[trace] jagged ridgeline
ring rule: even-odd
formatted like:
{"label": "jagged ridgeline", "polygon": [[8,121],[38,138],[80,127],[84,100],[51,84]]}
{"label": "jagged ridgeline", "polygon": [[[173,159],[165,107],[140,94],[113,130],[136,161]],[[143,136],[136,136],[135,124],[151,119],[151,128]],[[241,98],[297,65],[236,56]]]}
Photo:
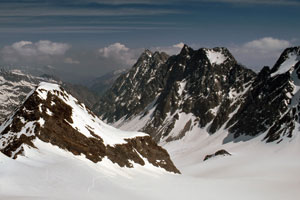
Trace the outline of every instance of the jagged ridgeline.
{"label": "jagged ridgeline", "polygon": [[166,150],[157,145],[148,135],[140,132],[129,132],[116,129],[104,123],[89,110],[85,105],[81,103],[67,92],[60,86],[56,84],[41,82],[37,88],[30,93],[25,101],[0,127],[0,151],[11,158],[18,159],[20,155],[27,156],[27,152],[36,149],[36,153],[42,152],[46,149],[50,149],[55,152],[59,149],[76,155],[80,155],[96,163],[106,159],[123,167],[133,168],[136,164],[143,166],[147,164],[164,169],[171,172],[179,173],[178,169],[173,164]]}
{"label": "jagged ridgeline", "polygon": [[195,128],[200,128],[211,134],[221,131],[228,131],[228,136],[223,142],[237,141],[249,139],[264,133],[266,142],[279,141],[284,137],[291,137],[296,129],[296,124],[298,117],[298,85],[299,47],[291,48],[285,50],[273,68],[264,67],[258,74],[240,65],[226,48],[202,48],[196,51],[185,45],[179,54],[168,58],[164,53],[145,51],[129,72],[121,76],[116,80],[111,89],[104,94],[100,101],[94,108],[97,114],[105,121],[126,130],[140,130],[149,134],[158,142],[177,140],[183,137]]}

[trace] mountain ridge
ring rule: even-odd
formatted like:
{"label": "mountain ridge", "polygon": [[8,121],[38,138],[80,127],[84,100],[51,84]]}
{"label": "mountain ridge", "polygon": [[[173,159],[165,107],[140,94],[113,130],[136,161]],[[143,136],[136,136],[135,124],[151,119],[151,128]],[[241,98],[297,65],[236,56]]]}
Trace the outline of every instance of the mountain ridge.
{"label": "mountain ridge", "polygon": [[59,85],[41,82],[37,88],[30,93],[25,101],[10,117],[1,127],[0,151],[6,155],[15,159],[20,155],[27,155],[24,151],[24,145],[34,149],[36,148],[35,144],[36,140],[53,145],[71,153],[76,156],[83,154],[88,159],[96,163],[102,161],[105,157],[122,167],[132,168],[134,163],[144,166],[146,161],[156,167],[160,167],[168,171],[176,173],[180,173],[173,164],[167,152],[153,141],[148,135],[138,132],[127,132],[118,130],[105,124],[101,121],[83,104],[69,94],[62,88]]}
{"label": "mountain ridge", "polygon": [[[223,128],[228,132],[228,136],[223,142],[245,140],[241,138],[255,137],[262,133],[266,134],[265,142],[280,141],[282,132],[276,123],[288,123],[290,132],[286,135],[291,135],[295,127],[291,121],[296,119],[297,110],[288,108],[286,102],[295,101],[292,96],[296,95],[296,85],[292,82],[297,82],[295,73],[298,69],[300,47],[289,48],[284,51],[272,69],[265,67],[257,74],[251,70],[239,64],[227,49],[223,47],[210,48],[201,48],[195,51],[185,44],[180,53],[170,57],[161,64],[150,78],[142,75],[137,79],[126,74],[122,75],[128,78],[130,82],[134,82],[146,91],[137,95],[129,86],[121,92],[128,96],[127,100],[117,101],[122,94],[117,90],[108,90],[96,107],[101,108],[108,106],[104,111],[96,112],[102,119],[115,126],[125,130],[140,130],[149,134],[158,142],[178,140],[184,137],[190,131],[197,126],[212,134]],[[138,96],[143,103],[143,97],[147,97],[147,101],[139,109],[128,112],[120,112],[124,107],[130,110],[127,105],[131,100]],[[159,81],[152,86],[153,91],[144,88],[139,83],[154,79],[159,76]],[[116,81],[112,88],[117,88],[124,85]],[[286,115],[282,120],[281,112],[288,112],[290,116]],[[144,57],[140,57],[136,65],[143,62]],[[131,73],[138,73],[133,66]],[[113,105],[114,109],[109,109],[109,105]],[[144,65],[146,69],[151,67]],[[152,95],[148,96],[149,90]],[[139,105],[139,101],[134,101]]]}
{"label": "mountain ridge", "polygon": [[[226,48],[215,48],[211,49],[205,48],[194,50],[185,44],[180,53],[176,56],[171,56],[164,63],[159,66],[151,78],[142,76],[136,81],[134,76],[132,82],[145,82],[149,80],[155,80],[159,76],[159,81],[153,86],[154,90],[153,94],[149,99],[148,95],[149,91],[147,88],[144,93],[140,94],[141,98],[148,97],[147,105],[144,105],[145,111],[140,110],[130,113],[123,114],[118,113],[120,109],[112,110],[107,110],[97,113],[105,120],[110,123],[115,123],[117,127],[122,127],[131,118],[135,122],[139,123],[138,118],[143,121],[147,115],[150,119],[139,127],[142,131],[150,134],[157,142],[170,133],[179,117],[179,113],[193,113],[195,119],[185,121],[183,126],[182,136],[192,127],[192,121],[198,120],[196,123],[203,127],[214,119],[215,121],[210,128],[210,132],[215,132],[224,122],[223,116],[214,116],[218,113],[213,113],[210,111],[223,101],[224,111],[230,106],[226,100],[231,101],[234,97],[230,97],[226,96],[231,87],[239,92],[243,89],[243,79],[248,84],[256,74],[252,71],[247,69],[238,64],[234,58]],[[109,98],[99,103],[99,107],[103,108],[103,104],[116,106],[119,102],[113,102],[114,98],[121,95],[115,90],[111,90],[106,93]],[[125,90],[133,96],[136,96],[130,89]],[[115,82],[113,88],[119,87],[120,83]],[[141,63],[143,59],[142,56],[137,63]],[[236,80],[240,77],[241,81]],[[210,89],[215,91],[211,93]],[[198,94],[202,95],[201,99]],[[122,108],[122,104],[118,107]],[[235,109],[231,108],[231,112]],[[170,116],[166,115],[170,112]],[[126,107],[126,101],[124,106]]]}

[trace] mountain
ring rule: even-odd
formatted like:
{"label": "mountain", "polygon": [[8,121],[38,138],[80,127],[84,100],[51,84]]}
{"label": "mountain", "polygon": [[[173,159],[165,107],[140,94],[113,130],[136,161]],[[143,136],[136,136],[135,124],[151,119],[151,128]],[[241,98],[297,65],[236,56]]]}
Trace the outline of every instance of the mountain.
{"label": "mountain", "polygon": [[25,74],[20,71],[16,70],[9,71],[2,69],[0,71],[0,123],[2,123],[9,114],[14,111],[25,98],[30,91],[41,81],[49,81],[56,82],[50,77],[36,77]]}
{"label": "mountain", "polygon": [[169,58],[157,52],[153,54],[149,51],[144,52],[130,71],[117,79],[112,88],[105,93],[98,104],[94,108],[99,116],[104,120],[122,129],[129,130],[140,130],[149,134],[157,141],[169,141],[176,140],[181,138],[194,127],[200,127],[212,134],[221,128],[231,117],[245,99],[244,93],[249,88],[257,76],[254,72],[240,65],[226,48],[215,48],[211,49],[205,48],[194,50],[185,45],[179,54]]}
{"label": "mountain", "polygon": [[92,80],[89,84],[88,82],[88,88],[92,91],[98,94],[99,95],[103,94],[105,91],[109,89],[117,78],[121,75],[127,72],[130,69],[118,69],[120,70],[115,70],[105,74],[104,75]]}
{"label": "mountain", "polygon": [[180,173],[173,164],[167,152],[155,143],[148,135],[138,132],[131,132],[121,131],[105,124],[100,120],[84,105],[64,90],[63,88],[56,84],[42,82],[36,89],[31,92],[25,101],[2,125],[0,129],[0,151],[11,158],[18,159],[20,155],[28,157],[32,155],[27,153],[28,149],[34,149],[41,153],[51,146],[54,152],[57,147],[74,155],[80,155],[96,163],[106,159],[117,164],[121,167],[127,167],[131,168],[138,164],[143,166],[150,164],[154,166],[163,168],[168,171]]}
{"label": "mountain", "polygon": [[271,70],[269,67],[264,67],[257,76],[253,82],[250,89],[245,93],[245,102],[240,107],[236,114],[231,118],[226,126],[230,133],[225,142],[232,137],[237,138],[241,135],[248,136],[256,136],[260,134],[265,133],[264,141],[271,142],[275,141],[280,142],[285,138],[290,138],[298,133],[300,100],[300,53],[300,47],[294,47],[292,48],[287,48],[281,55]]}
{"label": "mountain", "polygon": [[157,52],[153,53],[147,49],[140,57],[137,61],[135,65],[127,73],[120,76],[109,90],[105,92],[99,103],[96,104],[93,109],[96,113],[101,115],[107,122],[111,123],[120,119],[124,117],[128,118],[141,112],[148,106],[159,93],[164,86],[165,85],[164,80],[165,71],[160,70],[162,69],[167,70],[161,65],[168,59],[168,55],[161,53]]}
{"label": "mountain", "polygon": [[[174,101],[171,97],[172,102],[178,103],[176,98],[191,97],[190,107],[195,107],[195,98],[203,99],[203,93],[195,94],[187,89],[192,87],[205,93],[211,100],[206,104],[202,103],[206,108],[222,99],[231,102],[229,107],[235,110],[228,115],[228,119],[220,117],[219,125],[226,120],[215,132],[210,129],[215,117],[202,128],[201,123],[209,121],[195,117],[195,113],[186,114],[181,106],[175,107],[181,111],[169,135],[163,136],[159,143],[169,154],[176,167],[180,170],[181,175],[166,172],[164,168],[152,166],[142,154],[138,153],[145,163],[143,166],[130,160],[133,167],[121,167],[107,156],[98,162],[92,161],[97,150],[91,145],[85,145],[91,137],[73,136],[73,127],[84,134],[91,134],[88,127],[95,127],[98,120],[85,113],[89,109],[72,102],[72,118],[68,117],[69,107],[60,103],[71,104],[73,98],[60,88],[54,89],[60,91],[58,95],[41,84],[41,88],[51,92],[51,101],[47,98],[45,90],[36,92],[46,98],[38,109],[34,109],[34,100],[30,100],[34,92],[23,105],[24,109],[17,111],[11,121],[16,124],[27,124],[17,135],[10,130],[14,127],[19,130],[18,126],[9,127],[10,132],[1,136],[0,148],[7,144],[2,142],[14,137],[16,142],[6,152],[12,151],[20,144],[24,144],[17,150],[23,150],[22,154],[13,154],[18,158],[12,159],[0,152],[0,199],[62,199],[66,200],[83,199],[131,199],[163,200],[167,199],[178,200],[184,199],[241,200],[261,199],[268,200],[297,199],[300,195],[299,182],[300,158],[299,160],[300,142],[298,108],[298,89],[299,47],[286,49],[274,67],[266,67],[257,74],[239,65],[234,65],[234,59],[221,57],[227,50],[223,48],[192,50],[187,47],[184,51],[189,53],[185,55],[191,59],[192,52],[196,55],[203,50],[201,61],[202,65],[197,62],[188,64],[184,68],[198,68],[205,72],[203,68],[210,67],[209,75],[219,75],[230,70],[229,76],[220,76],[226,81],[235,70],[244,75],[233,79],[235,83],[223,81],[226,86],[215,87],[217,82],[199,73],[194,79],[196,84],[204,84],[199,88],[191,82],[195,71],[186,77],[187,82],[183,88],[181,97],[173,88]],[[123,102],[124,107],[130,105],[140,111],[125,120],[126,114],[115,122],[114,115],[107,114],[106,121],[111,117],[112,121],[123,128],[140,130],[153,116],[146,113],[153,113],[157,106],[154,102],[161,103],[162,93],[167,93],[166,87],[170,82],[170,89],[177,86],[171,79],[177,80],[177,76],[185,78],[185,72],[171,76],[167,64],[171,63],[171,59],[179,59],[179,55],[171,57],[161,64],[147,70],[140,65],[139,70],[146,73],[136,74],[140,79],[127,80],[126,75],[118,79],[124,80],[124,98],[137,102]],[[117,130],[104,125],[100,127],[102,131],[97,133],[104,143],[118,143],[114,147],[121,145],[122,152],[126,150],[123,137],[114,137]],[[149,76],[147,71],[154,73],[162,78],[160,84],[150,81],[153,88],[160,89],[156,93],[149,88],[145,89],[132,86],[131,81],[138,86],[143,79],[143,74]],[[39,123],[43,124],[42,129],[49,127],[47,123],[54,122],[50,128],[60,131],[60,126],[65,126],[66,133],[60,135],[43,136],[46,130],[36,136],[33,127]],[[127,92],[126,87],[144,96],[145,101],[151,101],[152,94],[158,95],[144,110],[135,99],[134,93]],[[176,129],[182,130],[191,118],[191,126],[183,137],[174,138]],[[214,116],[227,116],[226,112],[219,108],[210,110]],[[146,136],[139,132],[125,133],[132,140]],[[83,149],[94,148],[88,160]],[[153,53],[147,53],[145,64],[153,59]],[[215,93],[210,87],[205,90],[204,85],[219,88]],[[112,94],[111,103],[119,105]],[[102,106],[107,109],[114,107],[106,101],[107,105]],[[75,113],[79,116],[83,116],[83,120],[76,120]],[[17,116],[26,116],[13,122]],[[227,95],[222,91],[230,87]],[[60,105],[64,105],[65,112],[61,111]],[[208,117],[207,113],[201,114],[197,116]],[[275,130],[271,135],[267,134],[271,129]],[[230,88],[237,88],[242,90],[238,92]],[[30,109],[37,110],[36,112],[26,112]],[[226,66],[226,59],[232,66]],[[134,77],[134,70],[128,76]],[[287,133],[293,129],[291,137]],[[210,97],[214,92],[217,98]],[[171,117],[171,112],[167,112],[167,116]],[[148,90],[149,99],[145,98]],[[260,132],[252,129],[261,128]],[[248,113],[255,114],[252,118]],[[27,140],[28,144],[20,143]],[[214,56],[208,56],[212,51]],[[65,140],[69,145],[63,145]],[[36,137],[32,141],[29,137]],[[164,162],[157,158],[157,162]],[[93,118],[95,123],[89,121]],[[279,138],[274,137],[279,133]],[[221,104],[225,108],[226,104]]]}
{"label": "mountain", "polygon": [[1,69],[0,72],[0,125],[4,121],[6,117],[8,117],[10,113],[14,111],[25,98],[30,91],[36,87],[39,83],[44,81],[62,84],[65,89],[79,100],[85,104],[89,107],[92,107],[98,100],[98,96],[93,93],[86,87],[63,82],[57,78],[50,75],[45,74],[39,77],[26,74],[18,70],[13,70],[9,71]]}

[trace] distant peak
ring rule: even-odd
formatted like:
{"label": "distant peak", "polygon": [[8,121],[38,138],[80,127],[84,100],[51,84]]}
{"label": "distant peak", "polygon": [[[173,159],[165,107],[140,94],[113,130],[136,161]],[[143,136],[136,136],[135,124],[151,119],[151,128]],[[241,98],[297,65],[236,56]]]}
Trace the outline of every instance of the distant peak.
{"label": "distant peak", "polygon": [[144,55],[145,55],[149,57],[152,57],[153,53],[148,49],[145,49],[143,53],[141,54]]}
{"label": "distant peak", "polygon": [[185,43],[181,50],[180,54],[182,55],[186,55],[190,53],[190,52],[194,50],[191,48],[186,44]]}

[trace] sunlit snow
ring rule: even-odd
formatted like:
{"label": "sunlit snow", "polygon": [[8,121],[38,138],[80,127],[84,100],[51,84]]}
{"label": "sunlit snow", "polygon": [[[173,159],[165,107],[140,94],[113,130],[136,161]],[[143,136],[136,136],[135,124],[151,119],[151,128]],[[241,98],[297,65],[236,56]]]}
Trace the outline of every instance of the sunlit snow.
{"label": "sunlit snow", "polygon": [[207,48],[206,53],[207,57],[210,61],[211,64],[216,64],[218,65],[223,63],[226,59],[225,55],[223,53],[208,49]]}

